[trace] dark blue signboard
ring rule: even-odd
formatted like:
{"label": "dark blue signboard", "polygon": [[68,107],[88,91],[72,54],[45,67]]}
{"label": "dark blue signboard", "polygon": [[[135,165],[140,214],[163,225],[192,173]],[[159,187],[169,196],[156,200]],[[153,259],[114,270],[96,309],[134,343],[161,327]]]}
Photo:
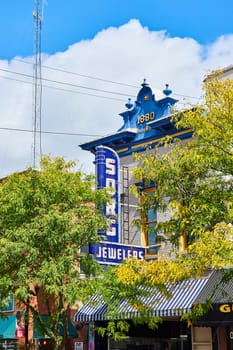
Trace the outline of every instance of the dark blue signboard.
{"label": "dark blue signboard", "polygon": [[98,261],[103,264],[117,264],[121,263],[125,259],[133,257],[133,258],[138,259],[143,259],[145,255],[145,248],[140,246],[134,246],[126,245],[118,243],[100,242],[99,244],[93,245],[90,246],[90,253],[93,254],[94,258]]}
{"label": "dark blue signboard", "polygon": [[104,207],[104,215],[108,218],[110,223],[109,228],[106,232],[99,232],[100,235],[105,237],[108,242],[120,242],[119,226],[119,203],[120,205],[119,196],[119,160],[118,156],[115,151],[107,147],[99,146],[97,150],[95,158],[96,164],[96,173],[98,185],[98,189],[105,188],[111,188],[112,192],[111,202]]}
{"label": "dark blue signboard", "polygon": [[95,158],[96,168],[96,175],[99,189],[104,188],[111,188],[111,202],[104,207],[104,214],[109,220],[109,229],[104,232],[98,232],[104,239],[99,244],[91,245],[89,247],[89,251],[100,264],[119,264],[125,259],[132,257],[139,259],[143,259],[145,255],[145,248],[138,246],[132,246],[119,243],[121,241],[119,220],[120,214],[120,200],[119,196],[120,192],[119,184],[120,180],[119,171],[120,164],[118,156],[116,152],[110,148],[103,146],[98,146],[97,149]]}

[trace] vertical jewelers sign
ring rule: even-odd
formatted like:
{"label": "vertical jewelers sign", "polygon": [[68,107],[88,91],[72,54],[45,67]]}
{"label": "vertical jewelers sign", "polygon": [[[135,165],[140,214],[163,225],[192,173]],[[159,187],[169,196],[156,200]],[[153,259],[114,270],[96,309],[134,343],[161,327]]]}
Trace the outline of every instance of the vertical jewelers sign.
{"label": "vertical jewelers sign", "polygon": [[121,241],[119,220],[120,214],[120,190],[119,185],[120,181],[119,170],[120,164],[118,154],[113,150],[104,146],[99,146],[97,149],[95,159],[97,180],[99,189],[104,188],[112,188],[112,201],[104,207],[104,214],[109,220],[110,223],[108,231],[98,233],[106,239],[98,244],[89,246],[89,251],[95,258],[98,261],[102,264],[118,264],[127,258],[133,257],[137,259],[143,259],[145,255],[145,247],[127,245],[119,243]]}
{"label": "vertical jewelers sign", "polygon": [[104,215],[109,219],[110,225],[108,231],[104,232],[100,232],[100,235],[105,236],[108,242],[119,242],[120,239],[119,234],[119,207],[120,203],[119,196],[119,158],[115,151],[107,147],[101,146],[96,148],[97,150],[95,159],[96,163],[96,171],[98,187],[99,189],[104,188],[111,188],[112,192],[111,202],[106,205],[104,209]]}

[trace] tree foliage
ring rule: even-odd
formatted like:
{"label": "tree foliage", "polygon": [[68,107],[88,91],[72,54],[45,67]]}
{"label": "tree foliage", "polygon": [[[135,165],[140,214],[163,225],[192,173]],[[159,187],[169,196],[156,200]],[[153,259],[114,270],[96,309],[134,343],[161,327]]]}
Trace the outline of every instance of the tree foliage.
{"label": "tree foliage", "polygon": [[[89,255],[80,249],[89,243],[95,243],[99,241],[98,231],[108,227],[100,209],[102,203],[107,202],[106,190],[95,190],[95,182],[94,177],[85,175],[80,171],[75,171],[75,162],[66,162],[61,158],[52,159],[48,157],[43,157],[40,171],[29,168],[21,173],[14,173],[0,182],[0,229],[1,233],[0,242],[0,300],[2,301],[12,293],[20,306],[24,305],[27,313],[26,318],[29,314],[37,318],[41,333],[51,338],[56,348],[62,348],[68,336],[67,321],[68,311],[78,300],[82,300],[94,292],[94,282],[88,276],[92,277],[99,273],[99,266]],[[44,320],[39,317],[39,311],[32,299],[39,296],[45,306],[48,317]],[[64,330],[62,336],[59,331],[62,324]],[[84,272],[86,279],[80,277]]]}
{"label": "tree foliage", "polygon": [[[162,233],[177,246],[180,238],[183,234],[188,237],[188,252],[184,260],[189,260],[189,255],[198,255],[197,260],[202,258],[209,250],[209,256],[204,265],[200,264],[201,271],[212,267],[217,268],[232,265],[233,259],[231,250],[232,246],[233,198],[233,80],[219,80],[219,75],[213,75],[204,82],[204,104],[188,110],[181,114],[177,113],[173,119],[177,129],[190,129],[193,133],[192,139],[187,141],[177,140],[168,137],[152,151],[150,150],[145,154],[135,156],[141,161],[141,166],[135,169],[134,174],[137,181],[152,182],[156,184],[156,190],[149,200],[141,205],[142,210],[148,205],[156,207],[160,211],[168,213],[167,218],[164,222],[158,222],[156,229],[158,233]],[[160,153],[161,146],[167,148],[167,153]],[[225,253],[221,252],[221,244],[223,249]]]}

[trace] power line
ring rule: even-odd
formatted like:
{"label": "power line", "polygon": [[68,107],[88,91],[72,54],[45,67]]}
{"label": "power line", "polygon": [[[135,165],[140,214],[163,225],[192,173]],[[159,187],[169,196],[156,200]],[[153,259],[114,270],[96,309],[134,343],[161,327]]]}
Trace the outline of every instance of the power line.
{"label": "power line", "polygon": [[[99,95],[88,93],[83,92],[75,90],[66,89],[53,86],[49,85],[44,85],[43,83],[43,88],[48,88],[60,91],[68,92],[73,93],[80,94],[82,95],[95,97],[109,100],[125,102],[125,99],[115,98],[107,96]],[[32,84],[32,82],[9,77],[0,75],[1,78],[27,84]],[[183,105],[186,106],[187,104],[181,101],[178,101],[179,105]],[[188,97],[190,96],[179,95],[184,97]],[[194,98],[199,100],[202,98]],[[0,70],[1,72],[1,68]],[[30,75],[29,77],[31,77]]]}
{"label": "power line", "polygon": [[[54,80],[42,77],[41,79],[42,81],[51,82],[58,84],[64,85],[81,88],[84,89],[96,91],[105,93],[129,97],[129,94],[120,93],[120,92],[111,91],[95,88],[84,86],[66,82]],[[32,78],[32,76],[28,74],[9,70],[1,68],[0,67],[0,71],[17,75],[23,76],[28,78]]]}
{"label": "power line", "polygon": [[[49,85],[44,85],[43,83],[43,88],[47,88],[65,92],[79,94],[81,95],[94,97],[104,99],[115,101],[125,102],[125,99],[115,98],[107,96],[88,93],[83,92],[75,90],[66,89],[53,86]],[[9,77],[0,75],[1,78],[4,79],[18,82],[32,85],[32,82],[27,81]],[[181,101],[178,101],[179,105],[182,105],[187,106],[187,104]],[[199,99],[200,101],[200,98]]]}
{"label": "power line", "polygon": [[[40,130],[41,131],[36,131],[37,133],[48,134],[58,135],[69,136],[73,136],[90,137],[102,137],[103,135],[79,133],[65,132],[56,131],[52,131]],[[13,131],[21,132],[32,133],[35,131],[31,129],[14,128],[6,127],[0,127],[0,130]]]}
{"label": "power line", "polygon": [[[80,73],[70,71],[58,68],[59,67],[53,67],[46,65],[42,65],[43,68],[46,68],[51,70],[58,71],[69,74],[83,77],[104,82],[115,84],[128,87],[136,88],[138,89],[139,87],[135,85],[109,80],[93,76],[89,75],[85,75]],[[173,95],[183,97],[195,99],[199,100],[199,97],[190,96],[176,93],[173,93]],[[23,63],[32,65],[31,64],[33,63],[20,59],[13,59],[16,61],[22,62]]]}
{"label": "power line", "polygon": [[[115,101],[125,102],[125,99],[115,98],[107,96],[102,95],[98,95],[84,92],[62,88],[57,87],[43,84],[43,88],[47,88],[56,90],[61,91],[78,94],[86,96],[88,96],[105,99]],[[0,75],[1,78],[18,82],[32,85],[32,82],[18,79]],[[187,105],[183,102],[179,101],[179,105]]]}
{"label": "power line", "polygon": [[200,98],[201,97],[197,97],[185,95],[175,93],[171,93],[175,96],[177,96],[181,97],[194,99],[199,100]]}
{"label": "power line", "polygon": [[[53,67],[46,65],[42,65],[41,67],[56,71],[59,71],[65,73],[82,77],[88,78],[94,80],[96,80],[113,84],[129,87],[136,88],[138,89],[138,86],[124,83],[120,82],[118,82],[106,79],[93,76],[70,71],[58,68]],[[31,65],[33,63],[24,60],[18,59],[13,59],[16,61],[22,62],[26,64],[30,64]]]}
{"label": "power line", "polygon": [[[137,88],[137,89],[139,88],[138,86],[124,83],[113,81],[92,76],[88,75],[81,74],[76,72],[69,71],[58,68],[53,67],[45,65],[42,65],[42,67],[48,68],[48,69],[56,71],[60,71],[66,73],[79,76],[84,77],[95,80],[97,80],[109,83],[120,85],[128,87]],[[192,96],[176,93],[171,93],[175,96],[186,98],[190,98],[193,99],[198,100],[201,98],[199,97]],[[14,59],[17,61],[32,65],[31,64],[33,63],[18,59]],[[127,95],[126,94],[122,94],[125,96]],[[127,94],[128,97],[130,95],[128,94]],[[115,92],[110,92],[113,93]],[[115,93],[118,94],[120,93]]]}
{"label": "power line", "polygon": [[[89,96],[106,99],[116,101],[120,101],[125,102],[125,98],[124,100],[119,98],[115,98],[107,96],[92,94],[79,91],[75,90],[66,89],[53,86],[49,85],[44,85],[43,83],[43,88],[48,88],[56,90],[61,91],[69,92],[84,95]],[[21,80],[18,79],[0,75],[1,78],[14,81],[23,83],[32,85],[33,83],[29,81]]]}

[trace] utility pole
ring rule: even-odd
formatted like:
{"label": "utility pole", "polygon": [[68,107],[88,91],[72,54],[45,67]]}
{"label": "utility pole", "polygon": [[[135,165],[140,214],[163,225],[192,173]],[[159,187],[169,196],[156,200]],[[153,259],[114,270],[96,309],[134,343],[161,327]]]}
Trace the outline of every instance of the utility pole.
{"label": "utility pole", "polygon": [[42,153],[41,136],[41,117],[42,95],[42,86],[41,63],[41,34],[43,15],[43,0],[34,0],[34,9],[33,13],[34,21],[34,51],[33,74],[33,168],[37,168],[37,160],[41,158]]}

